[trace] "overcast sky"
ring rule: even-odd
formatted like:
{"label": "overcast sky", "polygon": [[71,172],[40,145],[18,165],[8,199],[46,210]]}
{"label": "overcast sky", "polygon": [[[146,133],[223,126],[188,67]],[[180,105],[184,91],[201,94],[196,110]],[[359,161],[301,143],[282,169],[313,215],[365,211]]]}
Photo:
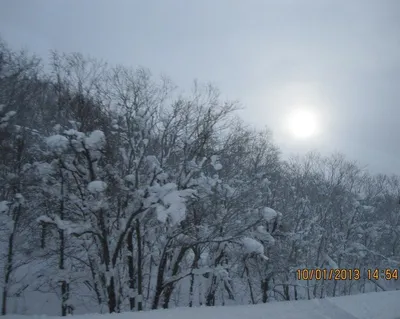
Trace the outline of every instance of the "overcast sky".
{"label": "overcast sky", "polygon": [[[51,48],[67,52],[77,51],[115,63],[148,67],[154,75],[165,74],[171,77],[175,83],[184,88],[189,88],[195,78],[201,81],[215,83],[224,95],[232,99],[239,99],[246,108],[241,113],[244,120],[261,128],[266,126],[273,130],[275,139],[285,155],[317,149],[325,153],[339,151],[363,164],[369,164],[370,171],[400,174],[400,0],[217,0],[119,0],[0,0],[0,35],[13,48],[25,47],[45,57]],[[282,125],[290,110],[299,105],[304,105],[318,111],[322,133],[316,137],[299,141],[288,135]]]}

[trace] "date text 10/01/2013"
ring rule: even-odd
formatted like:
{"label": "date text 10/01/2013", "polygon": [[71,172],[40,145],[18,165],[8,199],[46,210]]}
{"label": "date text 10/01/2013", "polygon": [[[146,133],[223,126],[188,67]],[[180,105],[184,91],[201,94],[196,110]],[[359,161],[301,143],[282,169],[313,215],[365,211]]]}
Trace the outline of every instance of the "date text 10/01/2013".
{"label": "date text 10/01/2013", "polygon": [[301,269],[296,269],[296,276],[297,280],[361,280],[359,279],[377,280],[381,279],[388,280],[398,280],[398,269],[394,268],[394,269],[389,268],[381,269],[366,269],[362,271],[357,268],[349,269],[351,268],[339,268],[335,269],[317,268],[305,268]]}

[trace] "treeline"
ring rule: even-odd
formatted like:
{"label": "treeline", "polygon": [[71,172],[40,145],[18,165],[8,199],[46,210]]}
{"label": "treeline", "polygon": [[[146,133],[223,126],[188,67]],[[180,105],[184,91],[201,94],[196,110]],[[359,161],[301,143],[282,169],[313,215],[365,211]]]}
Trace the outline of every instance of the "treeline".
{"label": "treeline", "polygon": [[[32,312],[32,304],[41,302],[42,296],[56,296],[58,313],[62,315],[91,311],[102,312],[130,311],[186,306],[266,303],[271,300],[309,299],[399,288],[398,281],[367,278],[365,269],[398,269],[400,259],[399,176],[373,176],[340,154],[325,157],[315,154],[284,161],[268,130],[256,130],[245,125],[236,115],[238,103],[220,100],[216,87],[195,84],[190,94],[180,96],[168,78],[155,79],[147,70],[110,66],[100,61],[74,54],[52,53],[48,65],[26,52],[14,52],[1,41],[0,48],[0,217],[2,314]],[[360,268],[360,280],[298,280],[296,270],[304,268],[349,269]]]}

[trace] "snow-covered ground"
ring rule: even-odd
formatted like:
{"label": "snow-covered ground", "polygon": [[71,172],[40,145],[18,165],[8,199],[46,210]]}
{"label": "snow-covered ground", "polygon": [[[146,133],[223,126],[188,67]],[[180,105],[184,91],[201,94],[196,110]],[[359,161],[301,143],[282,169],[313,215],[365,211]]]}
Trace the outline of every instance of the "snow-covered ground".
{"label": "snow-covered ground", "polygon": [[[304,319],[400,319],[400,291],[391,291],[387,292],[372,293],[333,298],[319,299],[308,301],[275,302],[264,305],[234,306],[220,307],[180,308],[169,310],[160,310],[137,313],[126,313],[110,315],[102,315],[96,314],[73,316],[78,319],[93,319],[97,318],[106,319],[202,319]],[[38,316],[31,316],[9,315],[4,318],[17,319],[38,318]]]}

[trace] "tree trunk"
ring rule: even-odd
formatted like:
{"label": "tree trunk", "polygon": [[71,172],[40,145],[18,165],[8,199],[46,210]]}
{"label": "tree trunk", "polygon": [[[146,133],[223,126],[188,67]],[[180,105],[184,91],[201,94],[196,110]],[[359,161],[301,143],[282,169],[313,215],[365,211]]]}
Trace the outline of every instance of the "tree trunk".
{"label": "tree trunk", "polygon": [[89,264],[89,266],[91,273],[93,281],[93,288],[96,294],[97,300],[99,304],[100,305],[101,305],[103,301],[102,298],[99,288],[96,271],[94,268],[94,263],[91,257],[88,258]]}
{"label": "tree trunk", "polygon": [[142,286],[143,282],[142,267],[142,242],[140,224],[139,220],[136,220],[136,230],[137,248],[138,250],[137,263],[138,281],[137,279],[138,291],[138,301],[137,299],[138,305],[138,311],[142,311],[143,309],[142,305],[143,295],[143,290]]}
{"label": "tree trunk", "polygon": [[[189,307],[192,307],[193,305],[193,295],[194,285],[195,275],[193,274],[191,274],[190,282],[189,295]],[[200,258],[200,253],[197,248],[195,248],[193,249],[195,256],[195,257],[193,261],[191,269],[193,270],[198,268],[198,262]]]}
{"label": "tree trunk", "polygon": [[251,300],[252,304],[255,304],[255,301],[253,289],[250,279],[249,270],[247,266],[248,265],[245,265],[245,269],[248,285],[249,287]]}
{"label": "tree trunk", "polygon": [[262,300],[263,303],[267,303],[268,301],[268,294],[269,284],[269,280],[270,279],[266,278],[261,281]]}
{"label": "tree trunk", "polygon": [[[173,266],[172,273],[172,277],[176,276],[178,274],[179,270],[179,266],[188,248],[183,246],[180,250],[176,260]],[[171,296],[174,288],[174,283],[170,283],[166,284],[164,290],[164,299],[163,308],[166,309],[168,308],[170,299]]]}
{"label": "tree trunk", "polygon": [[216,281],[217,279],[215,275],[212,275],[211,285],[208,292],[206,299],[206,306],[215,306],[215,298],[216,288],[217,283]]}
{"label": "tree trunk", "polygon": [[129,286],[131,294],[130,293],[129,300],[130,306],[130,310],[134,310],[136,301],[134,295],[131,295],[135,292],[136,286],[136,280],[134,264],[133,259],[133,229],[128,232],[127,237],[127,248],[129,252],[128,258],[127,258],[129,278]]}
{"label": "tree trunk", "polygon": [[[69,285],[65,278],[61,282],[61,316],[68,316],[70,308],[68,303],[69,297]],[[59,269],[62,273],[65,277],[65,235],[64,230],[59,229],[60,249],[59,254]],[[63,176],[61,171],[61,185],[60,216],[60,220],[64,220],[65,216],[64,215],[64,181]]]}
{"label": "tree trunk", "polygon": [[8,242],[8,247],[7,258],[4,277],[4,283],[2,301],[2,312],[1,310],[2,315],[6,315],[7,313],[7,308],[8,288],[12,270],[13,258],[13,254],[14,236],[15,226],[14,229],[12,233],[10,234]]}
{"label": "tree trunk", "polygon": [[194,281],[195,277],[192,273],[191,276],[190,280],[189,297],[189,307],[193,307],[193,295]]}
{"label": "tree trunk", "polygon": [[152,305],[152,309],[157,309],[164,287],[163,288],[164,282],[164,274],[166,266],[168,255],[166,251],[167,250],[167,246],[166,245],[162,254],[157,273],[157,279],[155,293]]}
{"label": "tree trunk", "polygon": [[12,272],[13,271],[14,251],[14,242],[15,236],[21,215],[21,205],[19,205],[13,213],[12,215],[13,223],[14,221],[12,232],[9,237],[8,242],[7,260],[6,261],[4,277],[4,283],[2,301],[2,308],[1,312],[3,316],[7,314],[7,308],[8,290]]}
{"label": "tree trunk", "polygon": [[107,285],[108,301],[109,313],[113,313],[117,312],[117,301],[115,289],[114,278],[115,277],[111,276],[109,284]]}
{"label": "tree trunk", "polygon": [[110,267],[114,267],[111,263],[110,250],[108,244],[108,232],[106,226],[106,222],[103,210],[99,210],[99,216],[98,221],[102,236],[100,244],[101,244],[102,252],[104,260],[105,267],[106,273],[106,278],[110,277],[108,280],[107,278],[105,282],[107,293],[107,302],[109,310],[109,313],[114,313],[117,309],[117,300],[116,295],[114,278],[114,274],[110,274]]}
{"label": "tree trunk", "polygon": [[290,299],[289,289],[289,285],[287,284],[283,284],[283,288],[285,300],[289,301]]}
{"label": "tree trunk", "polygon": [[[68,306],[67,304],[69,296],[68,289],[68,284],[67,282],[64,278],[61,282],[61,316],[67,316],[67,310]],[[65,275],[65,271],[64,273],[65,268],[64,264],[65,246],[65,241],[64,232],[63,230],[59,230],[60,246],[59,265],[59,269],[63,274],[64,277]],[[61,214],[61,220],[63,219]]]}
{"label": "tree trunk", "polygon": [[44,249],[46,246],[46,233],[47,233],[46,231],[47,225],[46,223],[42,223],[41,228],[41,249]]}

